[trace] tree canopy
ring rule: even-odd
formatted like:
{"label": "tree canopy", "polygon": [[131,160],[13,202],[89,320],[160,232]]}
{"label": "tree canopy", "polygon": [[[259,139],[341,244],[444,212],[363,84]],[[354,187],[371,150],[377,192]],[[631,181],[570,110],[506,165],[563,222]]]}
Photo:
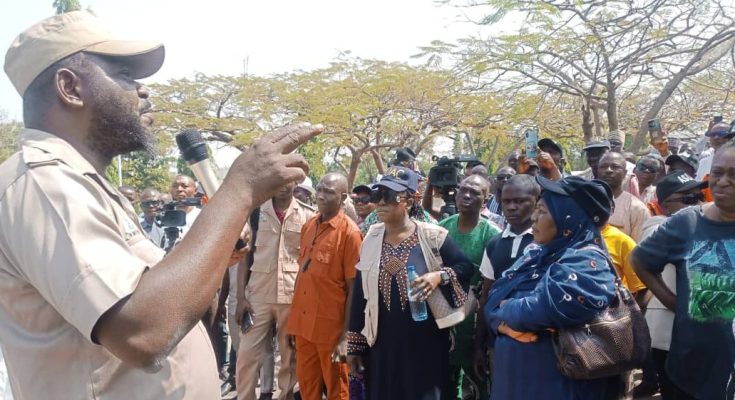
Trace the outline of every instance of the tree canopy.
{"label": "tree canopy", "polygon": [[[482,7],[487,10],[480,24],[498,24],[513,17],[519,28],[507,33],[493,35],[488,38],[467,38],[456,44],[438,42],[423,48],[420,56],[426,56],[430,62],[443,57],[456,61],[460,72],[491,83],[496,89],[505,90],[517,88],[538,93],[552,92],[573,97],[579,104],[581,123],[580,127],[585,141],[605,133],[625,128],[633,133],[631,147],[637,150],[644,144],[648,120],[657,117],[678,87],[711,68],[732,51],[735,40],[734,8],[731,4],[717,0],[611,0],[607,1],[531,0],[490,0],[478,3],[460,0],[444,2],[459,7]],[[620,108],[633,97],[647,104],[629,125],[621,125]],[[721,92],[718,97],[724,98],[727,93]]]}

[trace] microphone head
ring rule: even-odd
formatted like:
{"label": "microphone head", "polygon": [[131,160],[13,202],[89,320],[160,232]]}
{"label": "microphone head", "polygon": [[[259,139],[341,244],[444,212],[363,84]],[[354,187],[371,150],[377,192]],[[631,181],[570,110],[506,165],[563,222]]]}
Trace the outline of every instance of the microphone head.
{"label": "microphone head", "polygon": [[199,131],[195,129],[189,128],[176,135],[176,141],[181,154],[188,164],[193,164],[208,159],[207,147]]}

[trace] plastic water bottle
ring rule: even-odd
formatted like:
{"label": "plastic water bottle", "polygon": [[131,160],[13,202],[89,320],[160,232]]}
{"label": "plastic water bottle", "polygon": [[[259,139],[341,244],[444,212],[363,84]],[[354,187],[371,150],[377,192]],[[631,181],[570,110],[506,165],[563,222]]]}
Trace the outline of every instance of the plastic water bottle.
{"label": "plastic water bottle", "polygon": [[408,286],[407,286],[410,308],[413,320],[418,322],[426,320],[428,318],[427,307],[426,302],[417,300],[419,293],[414,293],[411,289],[411,283],[419,277],[414,266],[410,264],[407,268],[407,280]]}

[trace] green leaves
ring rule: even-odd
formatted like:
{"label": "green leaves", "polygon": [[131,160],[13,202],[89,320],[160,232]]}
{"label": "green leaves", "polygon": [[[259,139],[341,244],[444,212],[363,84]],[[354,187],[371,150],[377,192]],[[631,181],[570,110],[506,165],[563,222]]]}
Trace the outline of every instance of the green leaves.
{"label": "green leaves", "polygon": [[55,9],[56,14],[61,14],[73,11],[77,11],[82,9],[81,3],[77,0],[54,0],[52,5]]}
{"label": "green leaves", "polygon": [[19,150],[18,134],[19,134],[22,128],[22,123],[7,121],[2,112],[0,110],[0,162],[4,161],[14,153]]}

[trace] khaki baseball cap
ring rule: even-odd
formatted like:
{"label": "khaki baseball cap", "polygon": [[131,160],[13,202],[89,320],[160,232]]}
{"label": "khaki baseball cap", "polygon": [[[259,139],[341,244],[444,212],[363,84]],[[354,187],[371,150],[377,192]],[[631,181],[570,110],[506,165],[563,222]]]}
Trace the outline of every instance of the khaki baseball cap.
{"label": "khaki baseball cap", "polygon": [[132,41],[120,38],[111,33],[98,18],[85,11],[75,11],[48,18],[30,27],[15,39],[6,53],[4,70],[20,95],[22,96],[28,87],[39,74],[56,62],[81,51],[107,56],[124,58],[133,79],[139,79],[147,77],[159,70],[164,60],[165,52],[163,44],[154,42]]}

